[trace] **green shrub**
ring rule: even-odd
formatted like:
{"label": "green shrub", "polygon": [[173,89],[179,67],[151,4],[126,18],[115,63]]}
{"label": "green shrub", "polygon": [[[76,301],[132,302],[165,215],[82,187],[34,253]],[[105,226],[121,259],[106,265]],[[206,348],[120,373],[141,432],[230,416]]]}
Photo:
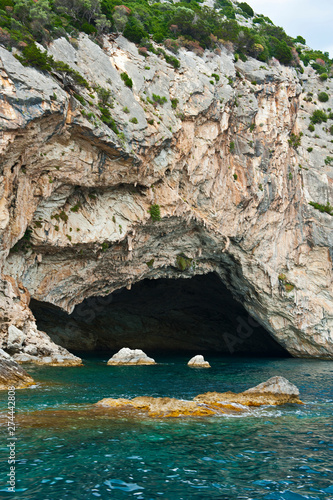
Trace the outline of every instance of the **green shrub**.
{"label": "green shrub", "polygon": [[129,120],[129,121],[134,124],[137,124],[138,122],[137,118],[135,117],[134,117]]}
{"label": "green shrub", "polygon": [[311,123],[314,124],[320,124],[323,122],[327,122],[328,117],[326,113],[324,111],[320,110],[315,110],[312,115],[310,119]]}
{"label": "green shrub", "polygon": [[333,161],[333,157],[327,156],[325,160],[325,165],[332,165]]}
{"label": "green shrub", "polygon": [[82,206],[80,202],[78,203],[71,208],[70,210],[75,213],[79,211],[79,210]]}
{"label": "green shrub", "polygon": [[292,132],[288,141],[289,145],[295,149],[296,149],[300,146],[301,142],[301,138],[303,135],[303,133],[301,132],[297,135],[296,135],[293,133]]}
{"label": "green shrub", "polygon": [[161,220],[160,207],[158,204],[153,204],[148,210],[151,216],[151,218],[154,222],[159,221]]}
{"label": "green shrub", "polygon": [[135,43],[139,44],[143,38],[144,39],[149,38],[148,32],[144,29],[143,25],[140,20],[133,16],[130,16],[123,32],[123,36],[125,37],[132,42]]}
{"label": "green shrub", "polygon": [[238,7],[246,14],[250,17],[252,17],[254,16],[254,12],[252,8],[252,7],[245,2],[242,2],[238,4]]}
{"label": "green shrub", "polygon": [[120,74],[121,78],[124,82],[127,87],[132,88],[133,86],[133,82],[131,78],[130,78],[126,72],[124,72]]}
{"label": "green shrub", "polygon": [[308,128],[308,129],[310,132],[314,132],[315,130],[315,128],[313,124],[311,122]]}
{"label": "green shrub", "polygon": [[318,94],[318,98],[320,102],[327,102],[329,99],[329,97],[327,93],[325,92],[321,92]]}
{"label": "green shrub", "polygon": [[179,254],[176,258],[176,266],[178,269],[179,270],[183,272],[191,268],[193,260],[193,259],[187,257],[183,254]]}
{"label": "green shrub", "polygon": [[333,216],[333,205],[332,207],[328,201],[326,205],[324,205],[314,202],[310,201],[309,204],[316,209],[323,213],[326,213],[332,216]]}
{"label": "green shrub", "polygon": [[[119,131],[116,124],[114,120],[111,116],[109,109],[101,106],[99,106],[99,108],[101,112],[101,121],[107,125],[114,133],[119,134]],[[89,119],[89,114],[88,117]]]}
{"label": "green shrub", "polygon": [[307,150],[309,153],[313,151],[313,149],[314,148],[310,147],[308,148],[307,149]]}
{"label": "green shrub", "polygon": [[59,214],[59,218],[65,222],[69,221],[68,220],[68,215],[66,214],[64,210],[62,210]]}
{"label": "green shrub", "polygon": [[153,97],[153,101],[161,105],[162,105],[167,102],[167,98],[165,96],[161,96],[154,94],[151,96]]}
{"label": "green shrub", "polygon": [[210,76],[213,77],[216,81],[217,83],[220,79],[220,76],[217,74],[214,73]]}
{"label": "green shrub", "polygon": [[131,113],[130,112],[130,111],[126,105],[123,109],[123,112],[127,114]]}
{"label": "green shrub", "polygon": [[237,180],[238,178],[238,176],[235,172],[233,175],[234,180]]}
{"label": "green shrub", "polygon": [[172,109],[176,109],[179,102],[180,101],[176,98],[172,99],[171,98],[171,103]]}
{"label": "green shrub", "polygon": [[110,104],[109,103],[109,102],[111,95],[111,90],[109,89],[107,89],[98,85],[98,86],[95,87],[99,100],[103,106]]}
{"label": "green shrub", "polygon": [[147,120],[148,124],[153,125],[154,123],[154,119],[149,119]]}
{"label": "green shrub", "polygon": [[77,94],[74,94],[75,99],[76,99],[84,106],[86,106],[86,102],[84,98],[81,96]]}
{"label": "green shrub", "polygon": [[323,81],[327,80],[328,78],[328,77],[327,73],[323,73],[320,75],[320,79]]}
{"label": "green shrub", "polygon": [[233,141],[231,141],[229,147],[230,152],[233,153],[235,150],[235,142]]}
{"label": "green shrub", "polygon": [[37,68],[43,71],[51,71],[52,67],[53,58],[48,55],[46,51],[44,52],[40,50],[34,42],[29,45],[23,48],[22,53],[22,57],[16,56],[20,61],[24,65],[29,65]]}
{"label": "green shrub", "polygon": [[250,131],[253,132],[253,129],[254,131],[256,125],[254,124],[256,123],[252,123],[250,126]]}

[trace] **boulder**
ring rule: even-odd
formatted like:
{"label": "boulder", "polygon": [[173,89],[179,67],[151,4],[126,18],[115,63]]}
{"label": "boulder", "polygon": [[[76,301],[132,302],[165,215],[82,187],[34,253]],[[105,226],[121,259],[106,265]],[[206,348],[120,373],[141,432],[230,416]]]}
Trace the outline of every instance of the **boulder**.
{"label": "boulder", "polygon": [[226,402],[248,406],[277,405],[289,403],[293,403],[302,404],[299,398],[299,392],[298,388],[283,377],[276,376],[260,384],[241,393],[234,393],[229,391],[225,393],[211,392],[203,394],[197,396],[194,400],[203,402],[207,404],[218,404]]}
{"label": "boulder", "polygon": [[189,360],[188,365],[188,366],[192,367],[201,368],[209,368],[211,367],[209,363],[210,362],[205,361],[203,356],[201,355],[196,355]]}
{"label": "boulder", "polygon": [[286,378],[279,376],[274,376],[267,380],[267,381],[260,384],[243,392],[243,394],[250,394],[255,393],[259,394],[264,393],[269,393],[278,395],[282,395],[299,396],[299,389],[293,384],[289,382]]}
{"label": "boulder", "polygon": [[110,358],[107,363],[109,365],[151,365],[156,364],[155,359],[148,357],[141,349],[136,349],[122,348],[121,350]]}
{"label": "boulder", "polygon": [[10,325],[8,328],[7,348],[11,353],[18,352],[19,352],[22,347],[24,341],[26,337],[26,335],[19,329],[14,325]]}
{"label": "boulder", "polygon": [[5,352],[0,348],[0,390],[6,390],[13,385],[17,389],[24,388],[30,386],[34,381],[32,377],[15,361]]}

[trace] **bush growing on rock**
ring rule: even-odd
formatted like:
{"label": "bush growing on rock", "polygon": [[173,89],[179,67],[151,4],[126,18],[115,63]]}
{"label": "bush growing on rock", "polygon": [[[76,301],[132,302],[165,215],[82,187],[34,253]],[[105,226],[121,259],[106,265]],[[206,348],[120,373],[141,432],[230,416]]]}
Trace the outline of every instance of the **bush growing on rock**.
{"label": "bush growing on rock", "polygon": [[327,122],[328,117],[326,113],[324,111],[320,110],[315,110],[312,115],[310,119],[311,123],[314,124],[320,124],[323,122]]}
{"label": "bush growing on rock", "polygon": [[320,92],[318,95],[318,100],[321,102],[327,102],[329,99],[329,97],[327,93],[325,92]]}
{"label": "bush growing on rock", "polygon": [[151,217],[151,218],[154,222],[159,221],[161,220],[160,207],[158,204],[152,204],[148,211],[150,213]]}
{"label": "bush growing on rock", "polygon": [[133,86],[133,82],[131,78],[130,78],[126,72],[124,72],[120,74],[121,78],[124,82],[127,87],[132,88]]}

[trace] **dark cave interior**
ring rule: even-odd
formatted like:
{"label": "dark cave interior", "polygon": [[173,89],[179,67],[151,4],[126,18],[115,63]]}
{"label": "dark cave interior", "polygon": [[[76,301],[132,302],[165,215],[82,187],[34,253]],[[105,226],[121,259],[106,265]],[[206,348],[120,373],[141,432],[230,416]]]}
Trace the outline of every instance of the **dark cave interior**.
{"label": "dark cave interior", "polygon": [[241,304],[233,298],[231,293],[214,272],[189,279],[168,279],[144,280],[132,286],[131,290],[121,289],[107,296],[92,297],[79,304],[70,315],[59,308],[48,303],[32,300],[30,306],[36,318],[38,328],[48,333],[56,343],[72,351],[103,351],[113,353],[123,347],[143,349],[148,355],[152,353],[168,353],[172,354],[191,353],[211,353],[224,355],[286,357],[289,353],[275,341],[272,336],[249,315]]}

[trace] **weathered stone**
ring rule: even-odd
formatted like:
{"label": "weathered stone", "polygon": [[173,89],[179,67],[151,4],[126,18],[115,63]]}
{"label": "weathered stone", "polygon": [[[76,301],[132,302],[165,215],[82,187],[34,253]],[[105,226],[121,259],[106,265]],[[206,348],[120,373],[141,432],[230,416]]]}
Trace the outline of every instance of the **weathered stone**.
{"label": "weathered stone", "polygon": [[[115,410],[122,410],[127,409],[135,415],[139,417],[146,414],[152,417],[166,417],[207,416],[241,412],[246,410],[249,407],[257,407],[267,405],[279,405],[288,403],[297,404],[302,404],[295,392],[299,390],[284,378],[280,377],[275,377],[255,388],[256,392],[252,393],[248,391],[237,394],[230,392],[222,393],[210,392],[196,396],[192,401],[180,400],[172,398],[137,397],[130,400],[122,398],[116,399],[110,398],[106,398],[95,404],[99,406]],[[281,392],[266,392],[265,388],[270,387],[276,391],[279,389]],[[260,387],[262,392],[257,392]]]}
{"label": "weathered stone", "polygon": [[7,348],[11,353],[17,352],[21,349],[26,336],[24,333],[13,325],[10,325],[8,329]]}
{"label": "weathered stone", "polygon": [[109,365],[149,365],[156,364],[155,359],[148,357],[141,349],[136,349],[122,348],[121,350],[110,358],[107,363]]}
{"label": "weathered stone", "polygon": [[199,368],[210,368],[210,366],[209,362],[205,361],[203,356],[201,355],[196,355],[189,360],[188,365],[189,366]]}
{"label": "weathered stone", "polygon": [[[307,131],[314,104],[304,100],[308,91],[317,95],[323,84],[309,66],[300,77],[294,68],[281,66],[276,60],[263,64],[253,59],[234,65],[232,53],[206,54],[202,58],[182,48],[178,56],[182,67],[175,69],[153,53],[146,59],[139,55],[135,46],[121,37],[115,41],[105,36],[103,49],[81,34],[77,52],[64,39],[54,40],[49,49],[55,59],[63,59],[89,81],[110,91],[118,134],[101,121],[97,92],[92,99],[87,90],[78,86],[76,90],[88,105],[84,107],[55,78],[23,65],[10,53],[0,46],[0,83],[2,87],[0,149],[2,165],[0,180],[0,267],[2,274],[0,286],[0,346],[7,348],[8,328],[12,323],[27,336],[19,349],[22,355],[31,344],[37,346],[37,357],[48,357],[53,350],[39,334],[29,307],[29,297],[56,305],[69,312],[86,298],[105,295],[144,279],[188,277],[215,272],[252,317],[294,356],[333,359],[333,306],[332,291],[333,217],[309,205],[310,200],[323,205],[333,200],[333,170],[328,157],[332,156],[329,128],[316,125],[316,135]],[[174,263],[182,252],[194,264],[181,271]],[[148,210],[154,203],[160,205],[161,221],[153,222]],[[120,76],[125,70],[134,81],[131,91]],[[329,95],[333,96],[333,80],[325,82]],[[318,109],[333,107],[332,96],[328,103],[317,105]],[[210,84],[212,73],[219,74],[220,81]],[[152,102],[156,93],[167,102]]]}
{"label": "weathered stone", "polygon": [[0,348],[0,390],[6,390],[10,387],[15,387],[15,389],[19,389],[24,388],[30,386],[34,382],[32,377],[17,363],[6,353]]}
{"label": "weathered stone", "polygon": [[260,394],[263,393],[269,393],[278,395],[282,395],[299,396],[299,389],[293,384],[283,377],[279,376],[274,376],[276,377],[272,377],[265,382],[258,385],[243,392],[243,394],[247,394],[256,393]]}

